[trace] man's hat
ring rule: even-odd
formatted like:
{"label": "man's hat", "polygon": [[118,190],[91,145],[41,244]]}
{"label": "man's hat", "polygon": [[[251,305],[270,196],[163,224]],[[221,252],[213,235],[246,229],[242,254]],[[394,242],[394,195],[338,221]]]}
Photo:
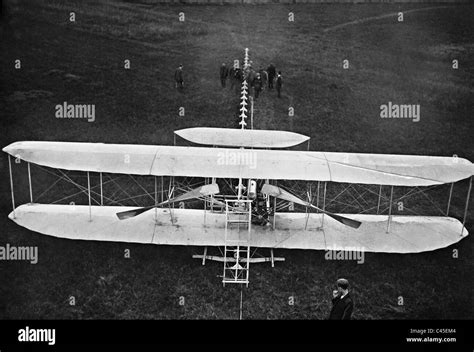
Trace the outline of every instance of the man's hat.
{"label": "man's hat", "polygon": [[345,278],[341,278],[339,279],[338,279],[336,283],[337,283],[337,286],[342,288],[343,289],[348,289],[349,285],[349,284],[348,280],[344,279]]}

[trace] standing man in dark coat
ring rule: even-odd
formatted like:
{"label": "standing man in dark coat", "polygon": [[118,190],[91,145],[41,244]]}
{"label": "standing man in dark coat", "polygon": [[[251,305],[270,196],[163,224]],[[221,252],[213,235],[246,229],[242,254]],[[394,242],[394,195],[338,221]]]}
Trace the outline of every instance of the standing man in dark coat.
{"label": "standing man in dark coat", "polygon": [[234,82],[235,80],[235,72],[236,68],[235,67],[231,67],[228,71],[228,75],[230,82],[231,85],[230,89],[234,89],[233,88],[235,84]]}
{"label": "standing man in dark coat", "polygon": [[226,87],[226,80],[229,74],[229,70],[224,62],[223,64],[222,62],[222,66],[220,68],[220,77],[222,89]]}
{"label": "standing man in dark coat", "polygon": [[235,85],[236,86],[238,90],[239,86],[242,76],[242,72],[240,68],[236,67],[232,69],[231,70],[230,78],[231,82],[231,86],[230,89],[233,90]]}
{"label": "standing man in dark coat", "polygon": [[337,290],[333,290],[332,306],[333,304],[328,320],[350,320],[353,310],[354,305],[351,297],[349,293],[349,282],[345,279],[341,278],[336,281],[337,286]]}
{"label": "standing man in dark coat", "polygon": [[183,69],[183,65],[181,64],[176,70],[174,76],[176,84],[176,88],[179,90],[183,89],[184,88]]}
{"label": "standing man in dark coat", "polygon": [[262,89],[263,84],[262,83],[262,79],[259,73],[257,73],[256,77],[253,81],[253,84],[252,84],[254,91],[254,98],[257,99]]}
{"label": "standing man in dark coat", "polygon": [[268,79],[268,74],[266,70],[262,68],[257,72],[261,75],[260,76],[262,81],[262,89],[263,91],[266,85],[267,85]]}
{"label": "standing man in dark coat", "polygon": [[283,84],[282,80],[281,71],[279,71],[277,76],[276,79],[276,87],[279,99],[280,97],[281,99],[281,94],[282,82]]}
{"label": "standing man in dark coat", "polygon": [[275,66],[271,63],[268,67],[267,69],[268,79],[268,88],[271,89],[273,88],[273,82],[275,78],[276,74],[276,70]]}

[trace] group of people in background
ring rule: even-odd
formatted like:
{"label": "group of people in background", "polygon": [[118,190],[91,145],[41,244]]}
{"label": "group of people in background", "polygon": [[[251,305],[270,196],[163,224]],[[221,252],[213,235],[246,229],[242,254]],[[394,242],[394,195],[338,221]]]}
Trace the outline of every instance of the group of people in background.
{"label": "group of people in background", "polygon": [[222,89],[226,87],[227,78],[229,79],[231,84],[230,89],[233,89],[246,79],[253,91],[254,98],[257,99],[260,94],[266,85],[269,90],[276,88],[278,97],[280,98],[283,81],[281,71],[277,71],[273,64],[269,65],[266,70],[262,68],[256,71],[252,66],[252,62],[250,60],[250,64],[243,69],[239,67],[231,67],[230,70],[224,62],[221,66],[219,72]]}
{"label": "group of people in background", "polygon": [[[281,89],[282,91],[283,80],[281,71],[277,71],[273,64],[269,65],[266,70],[262,68],[256,71],[252,66],[251,60],[249,65],[244,69],[237,67],[228,68],[225,62],[220,66],[219,74],[222,88],[226,88],[227,80],[230,80],[230,88],[232,91],[235,87],[239,88],[241,84],[245,79],[253,90],[254,97],[256,100],[267,85],[269,90],[276,88],[278,98],[281,98]],[[175,71],[174,77],[175,83],[175,88],[179,91],[183,91],[184,87],[183,66],[182,63]]]}

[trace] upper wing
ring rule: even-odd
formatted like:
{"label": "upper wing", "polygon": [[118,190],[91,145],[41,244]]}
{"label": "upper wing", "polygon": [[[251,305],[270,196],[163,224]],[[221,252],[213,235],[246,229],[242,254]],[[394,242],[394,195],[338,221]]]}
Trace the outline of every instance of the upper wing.
{"label": "upper wing", "polygon": [[455,182],[474,175],[474,165],[464,158],[402,155],[309,152],[299,151],[188,147],[133,145],[90,143],[51,142],[34,142],[28,141],[13,143],[2,149],[13,156],[29,162],[54,168],[85,171],[145,175],[232,178],[241,178],[321,181],[402,186],[424,186]]}

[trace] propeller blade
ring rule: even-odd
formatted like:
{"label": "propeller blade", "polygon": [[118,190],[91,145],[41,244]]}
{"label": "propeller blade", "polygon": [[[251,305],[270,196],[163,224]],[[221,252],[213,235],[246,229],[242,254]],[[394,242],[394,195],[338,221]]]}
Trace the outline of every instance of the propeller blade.
{"label": "propeller blade", "polygon": [[168,204],[196,198],[199,198],[203,196],[213,195],[219,193],[219,187],[215,182],[214,184],[204,185],[181,195],[160,203],[156,206],[152,206],[144,207],[122,212],[116,214],[119,219],[123,220],[134,217],[154,208],[161,205]]}
{"label": "propeller blade", "polygon": [[173,203],[191,199],[198,198],[204,196],[214,195],[220,192],[218,185],[215,183],[207,185],[204,185],[188,192],[181,195],[168,200],[158,204],[158,205],[171,204]]}
{"label": "propeller blade", "polygon": [[283,189],[277,186],[272,185],[268,184],[264,184],[261,190],[263,194],[269,195],[278,198],[291,202],[299,204],[304,206],[308,206],[309,203],[304,201]]}
{"label": "propeller blade", "polygon": [[156,207],[154,206],[151,206],[147,207],[139,208],[127,211],[116,213],[116,214],[119,219],[119,220],[123,220],[134,217],[141,214],[142,213],[152,209]]}
{"label": "propeller blade", "polygon": [[359,221],[349,218],[339,215],[329,212],[323,210],[311,204],[309,204],[312,208],[316,209],[325,214],[331,217],[337,221],[345,225],[353,228],[358,229],[362,223]]}
{"label": "propeller blade", "polygon": [[357,229],[361,225],[360,221],[355,220],[339,215],[323,210],[317,207],[312,204],[301,199],[297,197],[285,190],[277,186],[272,185],[268,184],[264,184],[262,188],[262,193],[291,202],[316,209],[343,224]]}

